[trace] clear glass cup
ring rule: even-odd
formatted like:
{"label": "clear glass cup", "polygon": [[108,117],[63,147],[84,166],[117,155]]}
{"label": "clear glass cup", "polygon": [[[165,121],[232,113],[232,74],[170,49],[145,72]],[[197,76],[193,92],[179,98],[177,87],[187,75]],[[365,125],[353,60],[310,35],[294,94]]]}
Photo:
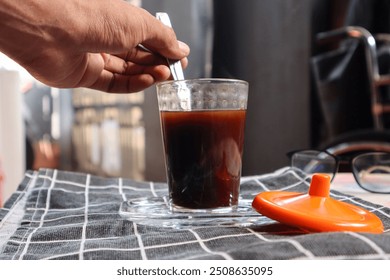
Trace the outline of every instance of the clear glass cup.
{"label": "clear glass cup", "polygon": [[177,212],[193,212],[212,213],[231,212],[237,208],[239,195],[244,137],[244,133],[248,94],[248,83],[242,80],[226,79],[194,79],[192,80],[168,81],[157,84],[157,94],[164,148],[166,168],[169,192],[169,204],[172,211]]}

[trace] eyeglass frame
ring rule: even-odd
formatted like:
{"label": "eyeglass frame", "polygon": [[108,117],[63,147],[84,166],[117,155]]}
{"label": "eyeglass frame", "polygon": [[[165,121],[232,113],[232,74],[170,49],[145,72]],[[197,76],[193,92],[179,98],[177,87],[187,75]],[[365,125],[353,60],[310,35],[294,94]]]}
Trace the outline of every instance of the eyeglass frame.
{"label": "eyeglass frame", "polygon": [[[390,153],[389,152],[381,151],[377,151],[363,152],[353,156],[347,159],[343,159],[341,158],[343,157],[332,154],[329,152],[325,150],[307,149],[302,149],[298,150],[295,150],[291,151],[286,154],[287,156],[290,160],[290,166],[293,167],[292,164],[292,158],[294,154],[301,152],[307,152],[311,151],[320,153],[324,153],[326,154],[335,160],[335,166],[330,181],[333,182],[334,178],[335,178],[337,173],[339,173],[340,162],[344,162],[350,166],[352,171],[351,172],[358,186],[367,191],[372,193],[389,194],[390,192],[390,191],[383,192],[379,192],[371,190],[363,186],[362,185],[359,180],[358,175],[354,172],[353,163],[353,162],[357,157],[368,154],[385,154],[390,155]],[[302,172],[304,172],[303,169]]]}

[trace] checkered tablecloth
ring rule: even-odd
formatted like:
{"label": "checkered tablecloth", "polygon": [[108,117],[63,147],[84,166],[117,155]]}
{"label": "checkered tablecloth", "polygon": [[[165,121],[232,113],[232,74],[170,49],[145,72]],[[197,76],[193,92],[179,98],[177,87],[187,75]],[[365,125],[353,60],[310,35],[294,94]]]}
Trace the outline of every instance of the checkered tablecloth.
{"label": "checkered tablecloth", "polygon": [[[384,234],[374,234],[350,232],[315,233],[305,234],[296,229],[279,224],[263,216],[258,217],[263,223],[251,226],[217,226],[213,225],[178,228],[155,226],[125,218],[118,213],[121,203],[131,198],[167,195],[166,183],[140,182],[122,178],[103,178],[87,174],[45,169],[38,172],[27,172],[19,187],[0,211],[0,259],[182,259],[390,259],[390,209],[385,207],[337,192],[331,190],[331,196],[339,200],[358,205],[376,214],[383,222],[385,229]],[[288,167],[271,174],[243,178],[241,186],[241,195],[247,199],[262,191],[280,189],[292,191],[304,192],[308,191],[308,181]]]}

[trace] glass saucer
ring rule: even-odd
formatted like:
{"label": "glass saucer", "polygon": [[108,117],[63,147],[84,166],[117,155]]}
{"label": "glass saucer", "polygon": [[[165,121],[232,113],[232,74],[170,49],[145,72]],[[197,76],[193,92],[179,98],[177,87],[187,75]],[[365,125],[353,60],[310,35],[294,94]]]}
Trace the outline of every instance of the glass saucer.
{"label": "glass saucer", "polygon": [[167,197],[152,197],[148,198],[138,198],[129,200],[122,203],[119,212],[122,217],[135,222],[139,224],[146,225],[163,227],[184,228],[189,227],[212,226],[233,226],[246,227],[265,224],[270,222],[251,208],[252,200],[246,199],[239,200],[239,205],[235,211],[224,213],[207,213],[197,212],[193,213],[173,211],[170,209]]}

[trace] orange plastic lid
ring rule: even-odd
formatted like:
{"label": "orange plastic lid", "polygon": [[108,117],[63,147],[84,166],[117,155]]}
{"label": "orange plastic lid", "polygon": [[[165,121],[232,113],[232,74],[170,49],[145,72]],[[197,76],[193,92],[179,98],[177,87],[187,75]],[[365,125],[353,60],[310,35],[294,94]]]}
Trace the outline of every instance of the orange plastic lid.
{"label": "orange plastic lid", "polygon": [[329,197],[330,187],[330,176],[323,174],[314,174],[307,194],[293,192],[275,191],[268,191],[258,194],[252,202],[252,207],[261,214],[282,223],[300,228],[305,231],[310,232],[349,231],[353,231],[375,233],[382,233],[384,229],[381,221],[377,216],[370,212],[354,205],[339,201]]}

